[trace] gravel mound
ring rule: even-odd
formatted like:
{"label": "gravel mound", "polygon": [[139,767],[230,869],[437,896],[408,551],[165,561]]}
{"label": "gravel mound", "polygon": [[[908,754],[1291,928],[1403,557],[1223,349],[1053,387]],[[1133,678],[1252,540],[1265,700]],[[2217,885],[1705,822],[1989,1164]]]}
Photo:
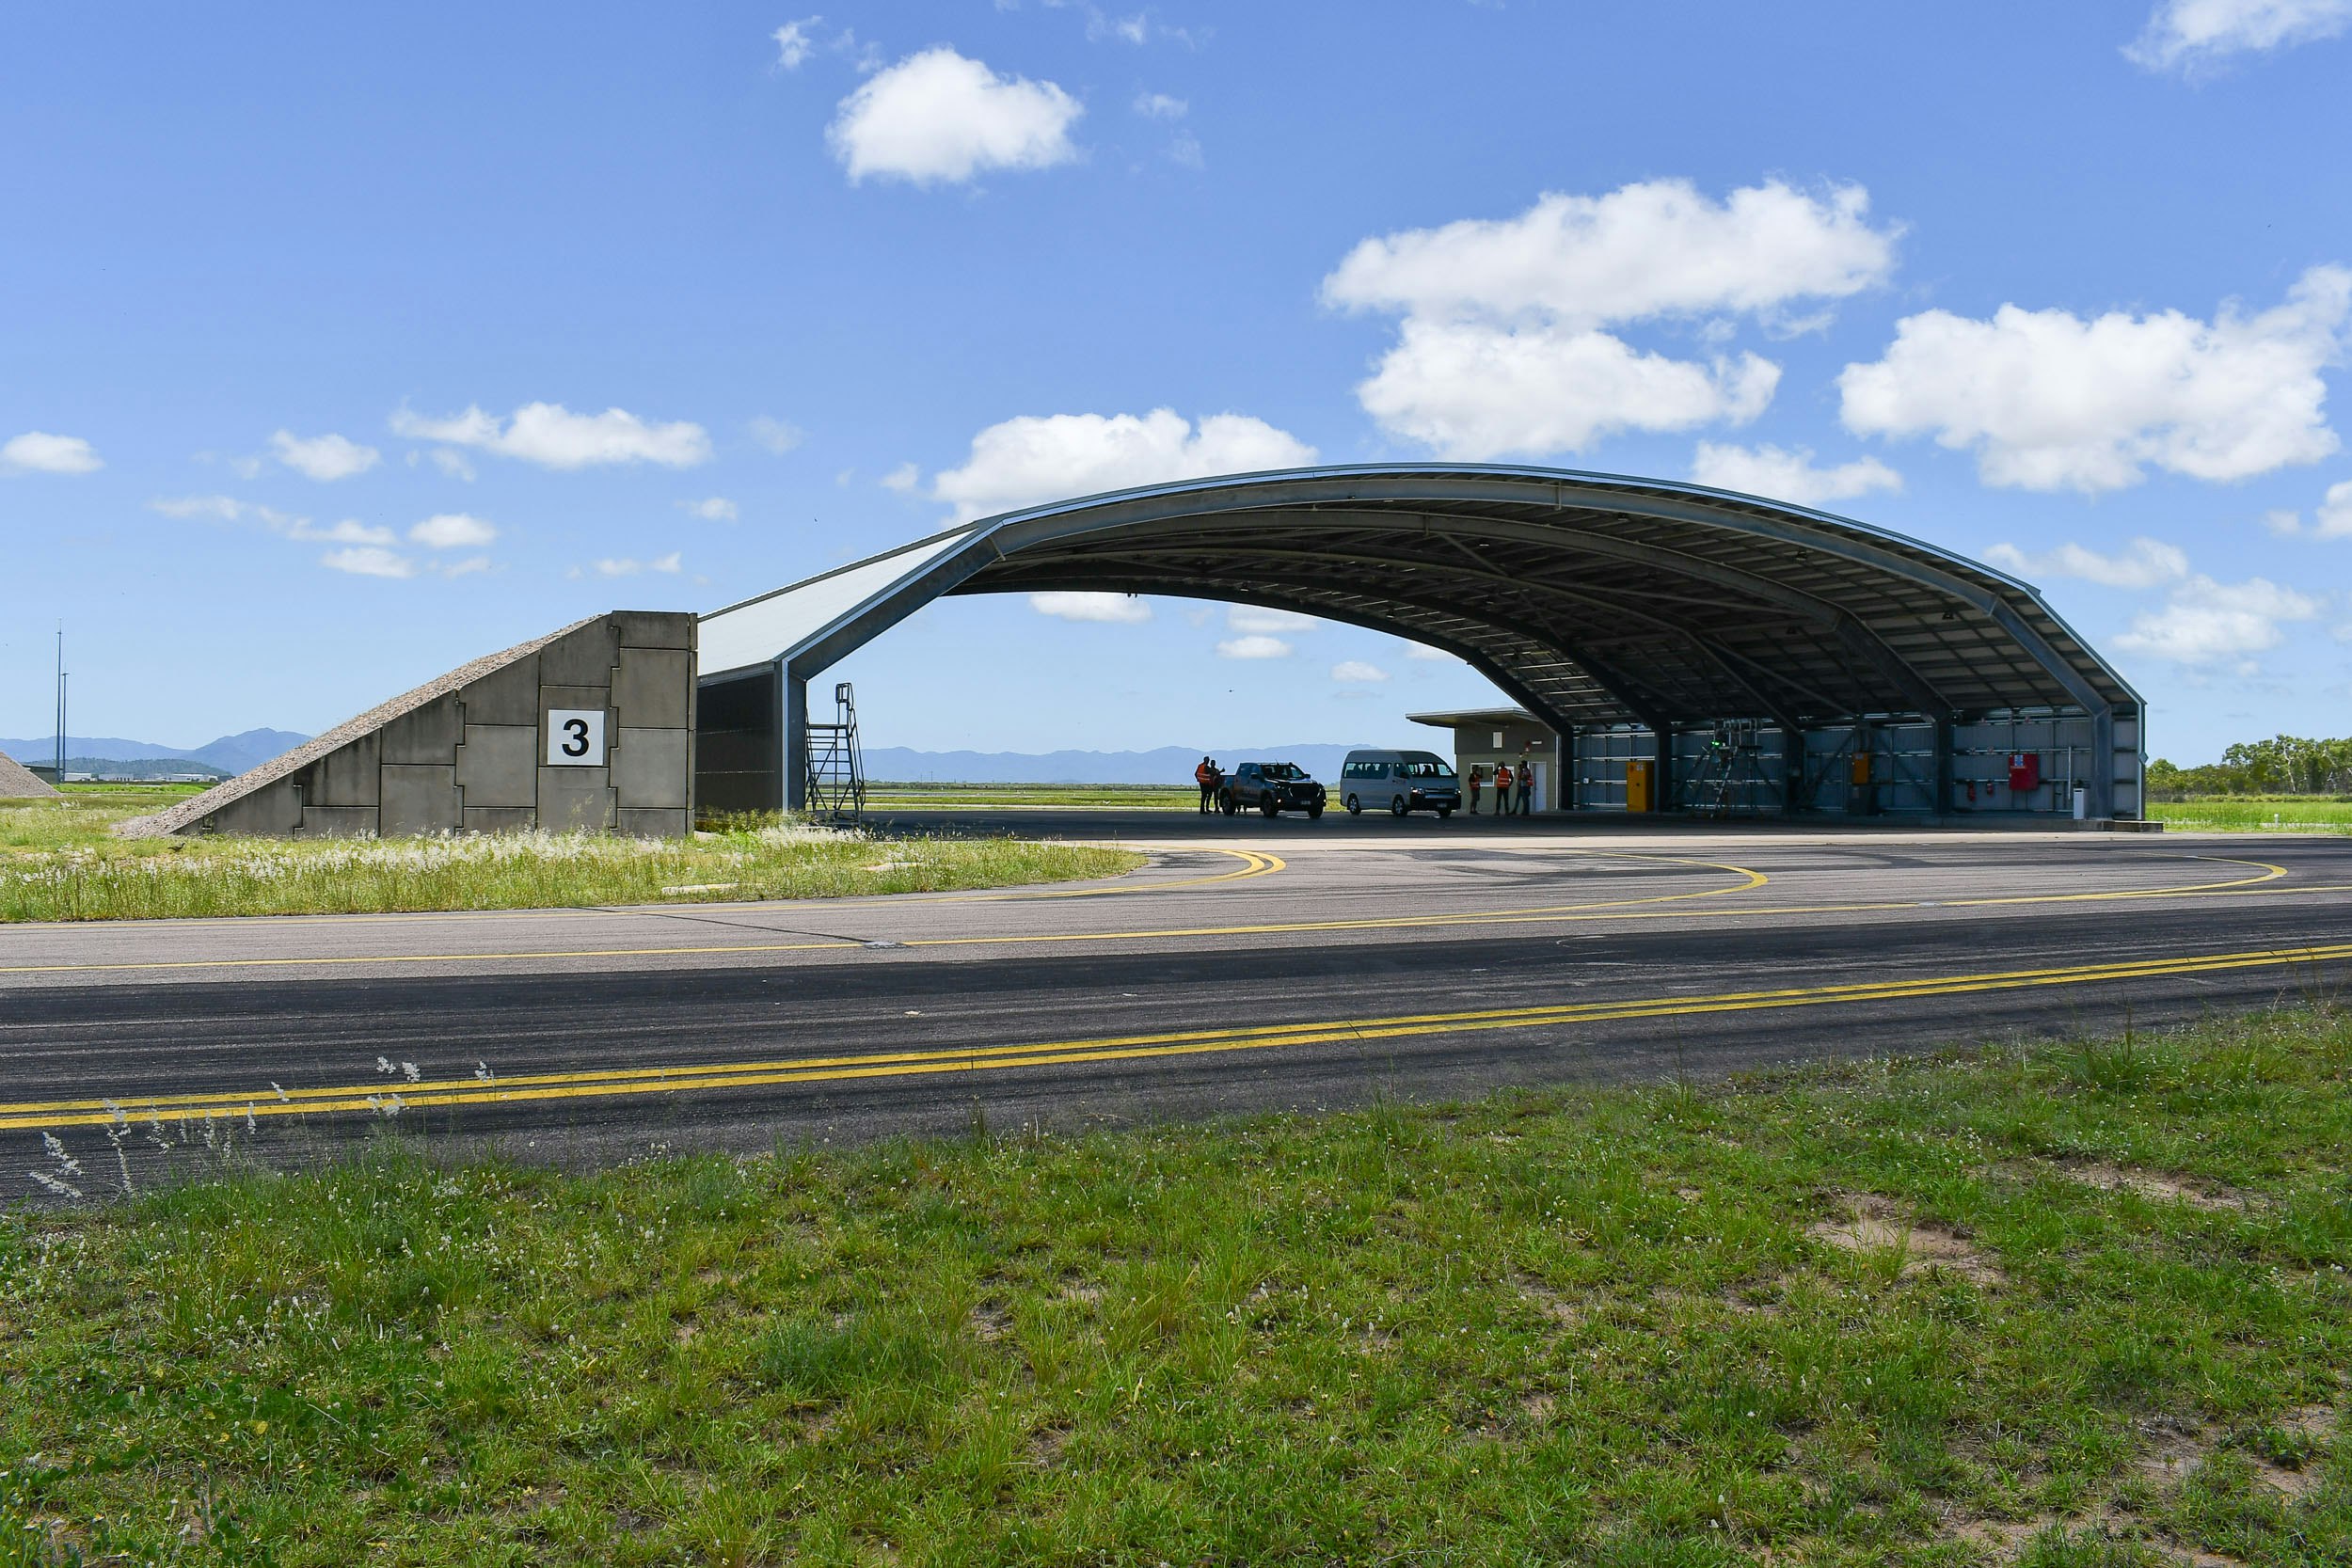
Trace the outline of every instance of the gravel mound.
{"label": "gravel mound", "polygon": [[33,800],[56,798],[59,792],[6,753],[0,752],[0,800]]}

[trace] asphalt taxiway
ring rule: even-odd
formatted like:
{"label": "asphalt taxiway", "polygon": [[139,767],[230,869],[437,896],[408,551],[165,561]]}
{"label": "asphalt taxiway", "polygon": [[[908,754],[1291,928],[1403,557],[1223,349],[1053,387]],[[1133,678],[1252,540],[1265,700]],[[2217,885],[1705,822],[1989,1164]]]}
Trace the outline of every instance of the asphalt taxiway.
{"label": "asphalt taxiway", "polygon": [[1465,1095],[1502,1085],[1720,1074],[1804,1059],[2146,1024],[2330,994],[2352,971],[2352,841],[2281,836],[1759,831],[1577,832],[1533,820],[1201,819],[1183,814],[995,813],[923,818],[901,826],[1118,840],[1153,851],[1145,870],[1104,883],[936,895],[600,910],[0,927],[0,1138],[17,1149],[0,1191],[27,1191],[42,1132],[112,1165],[108,1129],[143,1162],[183,1162],[209,1137],[278,1160],[313,1159],[391,1124],[582,1165],[671,1147],[745,1148],[1031,1124],[1066,1129],[1161,1117]]}

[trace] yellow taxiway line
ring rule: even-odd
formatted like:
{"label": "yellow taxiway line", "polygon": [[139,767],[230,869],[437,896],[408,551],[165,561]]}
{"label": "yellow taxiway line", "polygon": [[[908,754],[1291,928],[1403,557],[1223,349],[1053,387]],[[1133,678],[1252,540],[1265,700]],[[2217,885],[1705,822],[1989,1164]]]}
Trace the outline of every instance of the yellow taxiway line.
{"label": "yellow taxiway line", "polygon": [[[1560,923],[1597,919],[1691,918],[1701,914],[1740,917],[1891,911],[1924,907],[1953,909],[2108,901],[2249,892],[2288,875],[2285,866],[2219,856],[2195,858],[2256,868],[2256,875],[2217,881],[2151,889],[1793,905],[1740,905],[1701,909],[1644,909],[1639,906],[1679,905],[1756,890],[1770,881],[1764,873],[1727,863],[1677,858],[1623,856],[1725,872],[1741,879],[1724,886],[1645,897],[1502,911],[1123,930],[1081,930],[908,939],[884,944],[912,949],[1125,942],[1368,930]],[[829,939],[812,942],[413,954],[350,954],[0,966],[0,974],[96,974],[442,963],[476,963],[614,958],[747,956],[851,949],[875,945],[882,939]],[[2262,890],[2315,893],[2348,891],[2332,885]]]}
{"label": "yellow taxiway line", "polygon": [[1107,846],[1103,847],[1130,848],[1136,852],[1197,852],[1203,847],[1210,853],[1235,857],[1247,863],[1241,868],[1213,875],[1168,881],[1029,892],[977,891],[944,896],[888,895],[893,903],[986,903],[1142,895],[1242,881],[1279,873],[1287,868],[1287,863],[1279,857],[1257,851],[1211,847]]}
{"label": "yellow taxiway line", "polygon": [[[511,961],[528,959],[746,955],[848,949],[882,945],[907,949],[1232,935],[1249,935],[1485,923],[1574,916],[1597,911],[1711,897],[1752,890],[1770,881],[1763,873],[1728,864],[1665,857],[1639,857],[1652,862],[1724,871],[1741,879],[1724,886],[1679,893],[1516,911],[1121,931],[1075,931],[907,939],[902,941],[848,938],[785,943],[728,943],[612,949],[421,954],[339,955],[0,966],[0,974],[205,970],[222,968],[316,967],[321,965]],[[1281,868],[1279,859],[1273,866],[1250,874]]]}
{"label": "yellow taxiway line", "polygon": [[1237,1051],[1357,1043],[1438,1034],[1572,1025],[1656,1017],[1875,1002],[2153,978],[2352,959],[2352,942],[2288,949],[2265,949],[1822,986],[1326,1021],[1234,1029],[1205,1029],[1009,1045],[463,1079],[401,1080],[251,1094],[217,1092],[0,1103],[0,1130],[98,1126],[157,1118],[355,1113],[737,1089],[801,1083],[965,1072]]}

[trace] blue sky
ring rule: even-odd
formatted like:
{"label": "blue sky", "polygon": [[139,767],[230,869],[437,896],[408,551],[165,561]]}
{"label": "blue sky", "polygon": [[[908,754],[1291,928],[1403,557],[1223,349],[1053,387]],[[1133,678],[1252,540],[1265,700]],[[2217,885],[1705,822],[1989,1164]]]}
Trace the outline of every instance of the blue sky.
{"label": "blue sky", "polygon": [[[708,609],[930,531],[962,512],[1268,460],[1483,457],[1723,483],[1816,503],[1999,562],[2038,583],[2149,695],[2154,752],[2201,760],[2236,736],[2352,729],[2352,463],[2339,438],[2352,319],[2352,0],[2155,0],[2034,7],[1022,4],[764,7],[53,8],[16,14],[0,69],[0,735],[47,732],[52,626],[67,621],[79,732],[190,744],[257,725],[316,731],[465,659],[606,607]],[[1404,737],[1406,710],[1491,699],[1470,672],[1354,628],[1276,625],[1179,600],[1110,608],[1003,597],[944,602],[846,663],[873,744],[1023,750]]]}

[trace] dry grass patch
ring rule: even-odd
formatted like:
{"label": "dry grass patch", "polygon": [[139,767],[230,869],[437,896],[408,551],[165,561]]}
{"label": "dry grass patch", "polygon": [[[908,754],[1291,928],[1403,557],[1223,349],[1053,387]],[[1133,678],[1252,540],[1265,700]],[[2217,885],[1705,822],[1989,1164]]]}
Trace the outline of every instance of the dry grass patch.
{"label": "dry grass patch", "polygon": [[1939,1268],[1989,1289],[2006,1283],[2005,1275],[1968,1240],[1949,1227],[1909,1219],[1899,1204],[1869,1193],[1841,1193],[1836,1196],[1849,1214],[1843,1221],[1820,1221],[1807,1228],[1807,1235],[1847,1252],[1876,1258],[1899,1257],[1898,1275],[1908,1278]]}
{"label": "dry grass patch", "polygon": [[2187,1178],[2110,1164],[2086,1164],[2060,1166],[2067,1179],[2105,1191],[2128,1193],[2155,1201],[2177,1202],[2206,1212],[2235,1212],[2244,1211],[2248,1204],[2243,1195]]}

